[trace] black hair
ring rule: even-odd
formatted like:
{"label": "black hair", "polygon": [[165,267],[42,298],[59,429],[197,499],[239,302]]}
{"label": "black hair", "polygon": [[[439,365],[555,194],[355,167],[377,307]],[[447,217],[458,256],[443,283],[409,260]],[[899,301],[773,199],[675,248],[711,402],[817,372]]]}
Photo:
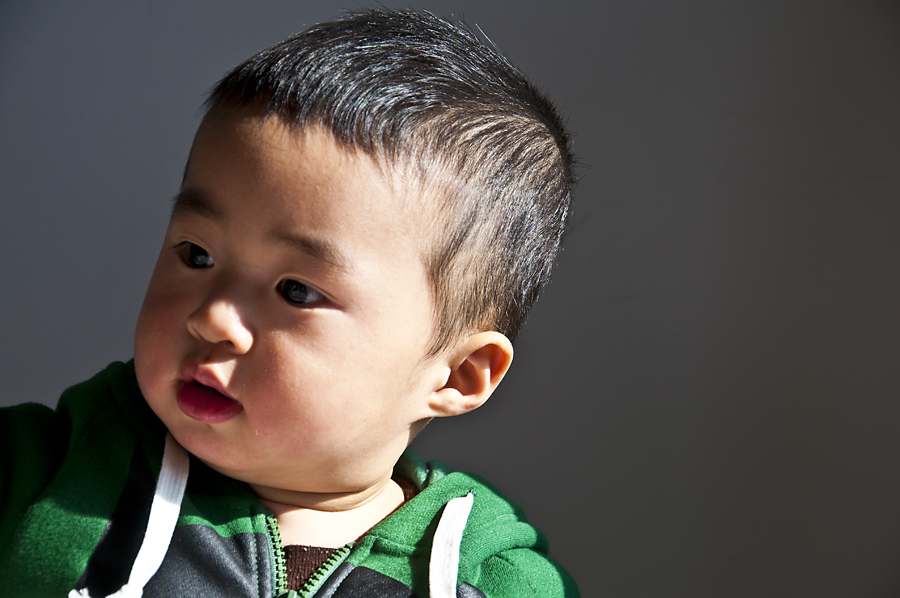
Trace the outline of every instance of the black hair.
{"label": "black hair", "polygon": [[213,89],[206,105],[209,112],[262,103],[268,113],[301,130],[308,125],[321,125],[343,145],[363,151],[415,181],[423,203],[423,224],[430,227],[422,254],[434,289],[436,326],[431,349],[435,353],[464,333],[496,329],[513,340],[549,275],[559,249],[575,180],[569,136],[553,104],[488,42],[463,25],[454,24],[426,12],[376,9],[357,12],[314,26],[254,56],[228,73]]}

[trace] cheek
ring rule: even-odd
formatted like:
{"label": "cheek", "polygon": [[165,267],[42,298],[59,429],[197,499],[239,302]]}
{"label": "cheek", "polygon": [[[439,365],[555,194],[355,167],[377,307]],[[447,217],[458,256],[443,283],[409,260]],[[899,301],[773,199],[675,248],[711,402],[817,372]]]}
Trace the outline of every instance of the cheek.
{"label": "cheek", "polygon": [[135,366],[140,388],[149,400],[164,382],[170,368],[170,363],[177,348],[178,324],[177,310],[171,302],[165,301],[153,291],[152,285],[146,296],[139,315],[135,330],[134,349]]}
{"label": "cheek", "polygon": [[255,369],[251,378],[243,380],[255,398],[262,417],[278,428],[301,424],[310,432],[329,434],[358,427],[360,421],[375,421],[386,406],[386,401],[396,393],[395,368],[384,361],[384,352],[371,351],[366,345],[349,342],[336,342],[336,338],[321,337],[300,343],[278,341],[257,345],[256,350],[265,349],[253,357],[261,368]]}
{"label": "cheek", "polygon": [[158,304],[145,300],[136,325],[134,346],[135,352],[135,360],[139,364],[157,360],[159,356],[160,350],[164,343],[166,319],[164,313],[158,308]]}
{"label": "cheek", "polygon": [[135,337],[134,360],[138,384],[144,396],[151,405],[156,395],[160,392],[164,368],[164,354],[160,351],[161,343],[157,339],[152,328],[143,322],[139,320]]}
{"label": "cheek", "polygon": [[136,343],[143,342],[144,338],[153,339],[176,333],[185,326],[187,315],[189,292],[186,286],[175,281],[167,281],[157,273],[154,273],[144,299],[140,312],[136,329]]}

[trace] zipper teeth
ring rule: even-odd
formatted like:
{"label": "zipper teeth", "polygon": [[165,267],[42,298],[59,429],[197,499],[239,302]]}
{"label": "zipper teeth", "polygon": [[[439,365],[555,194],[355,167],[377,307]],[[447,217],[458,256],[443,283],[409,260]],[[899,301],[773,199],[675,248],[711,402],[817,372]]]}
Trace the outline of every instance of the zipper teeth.
{"label": "zipper teeth", "polygon": [[267,522],[272,539],[275,560],[274,564],[275,590],[275,595],[277,596],[287,591],[287,575],[284,550],[277,519],[273,516],[267,516]]}
{"label": "zipper teeth", "polygon": [[352,549],[352,544],[347,544],[337,550],[329,556],[326,560],[314,573],[307,581],[300,590],[299,595],[303,597],[310,596],[333,572],[334,568],[343,561]]}

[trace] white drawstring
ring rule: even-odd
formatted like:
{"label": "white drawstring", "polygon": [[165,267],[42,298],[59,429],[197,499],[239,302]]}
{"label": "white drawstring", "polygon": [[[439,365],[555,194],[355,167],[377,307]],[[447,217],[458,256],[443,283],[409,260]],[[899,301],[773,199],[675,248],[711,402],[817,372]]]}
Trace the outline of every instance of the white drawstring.
{"label": "white drawstring", "polygon": [[457,594],[456,590],[462,537],[474,502],[474,494],[470,493],[465,496],[453,499],[446,504],[433,539],[429,565],[429,590],[431,598],[456,598]]}
{"label": "white drawstring", "polygon": [[[170,544],[180,512],[182,500],[187,482],[189,466],[189,455],[174,439],[171,434],[167,434],[161,470],[156,486],[144,538],[134,563],[127,583],[107,598],[140,598],[145,585],[160,567]],[[73,590],[69,593],[68,598],[91,598],[86,588],[79,591]]]}

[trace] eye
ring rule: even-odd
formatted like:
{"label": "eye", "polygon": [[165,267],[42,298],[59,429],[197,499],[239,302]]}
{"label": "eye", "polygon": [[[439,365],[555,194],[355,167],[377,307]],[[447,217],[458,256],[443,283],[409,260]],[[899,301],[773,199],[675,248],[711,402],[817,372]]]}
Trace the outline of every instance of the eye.
{"label": "eye", "polygon": [[185,242],[179,245],[183,260],[189,267],[198,269],[207,268],[211,268],[214,264],[212,256],[204,249],[198,245],[190,242]]}
{"label": "eye", "polygon": [[323,295],[316,290],[296,280],[290,279],[285,279],[279,283],[277,288],[279,292],[286,301],[292,305],[302,306],[318,302],[324,299]]}

